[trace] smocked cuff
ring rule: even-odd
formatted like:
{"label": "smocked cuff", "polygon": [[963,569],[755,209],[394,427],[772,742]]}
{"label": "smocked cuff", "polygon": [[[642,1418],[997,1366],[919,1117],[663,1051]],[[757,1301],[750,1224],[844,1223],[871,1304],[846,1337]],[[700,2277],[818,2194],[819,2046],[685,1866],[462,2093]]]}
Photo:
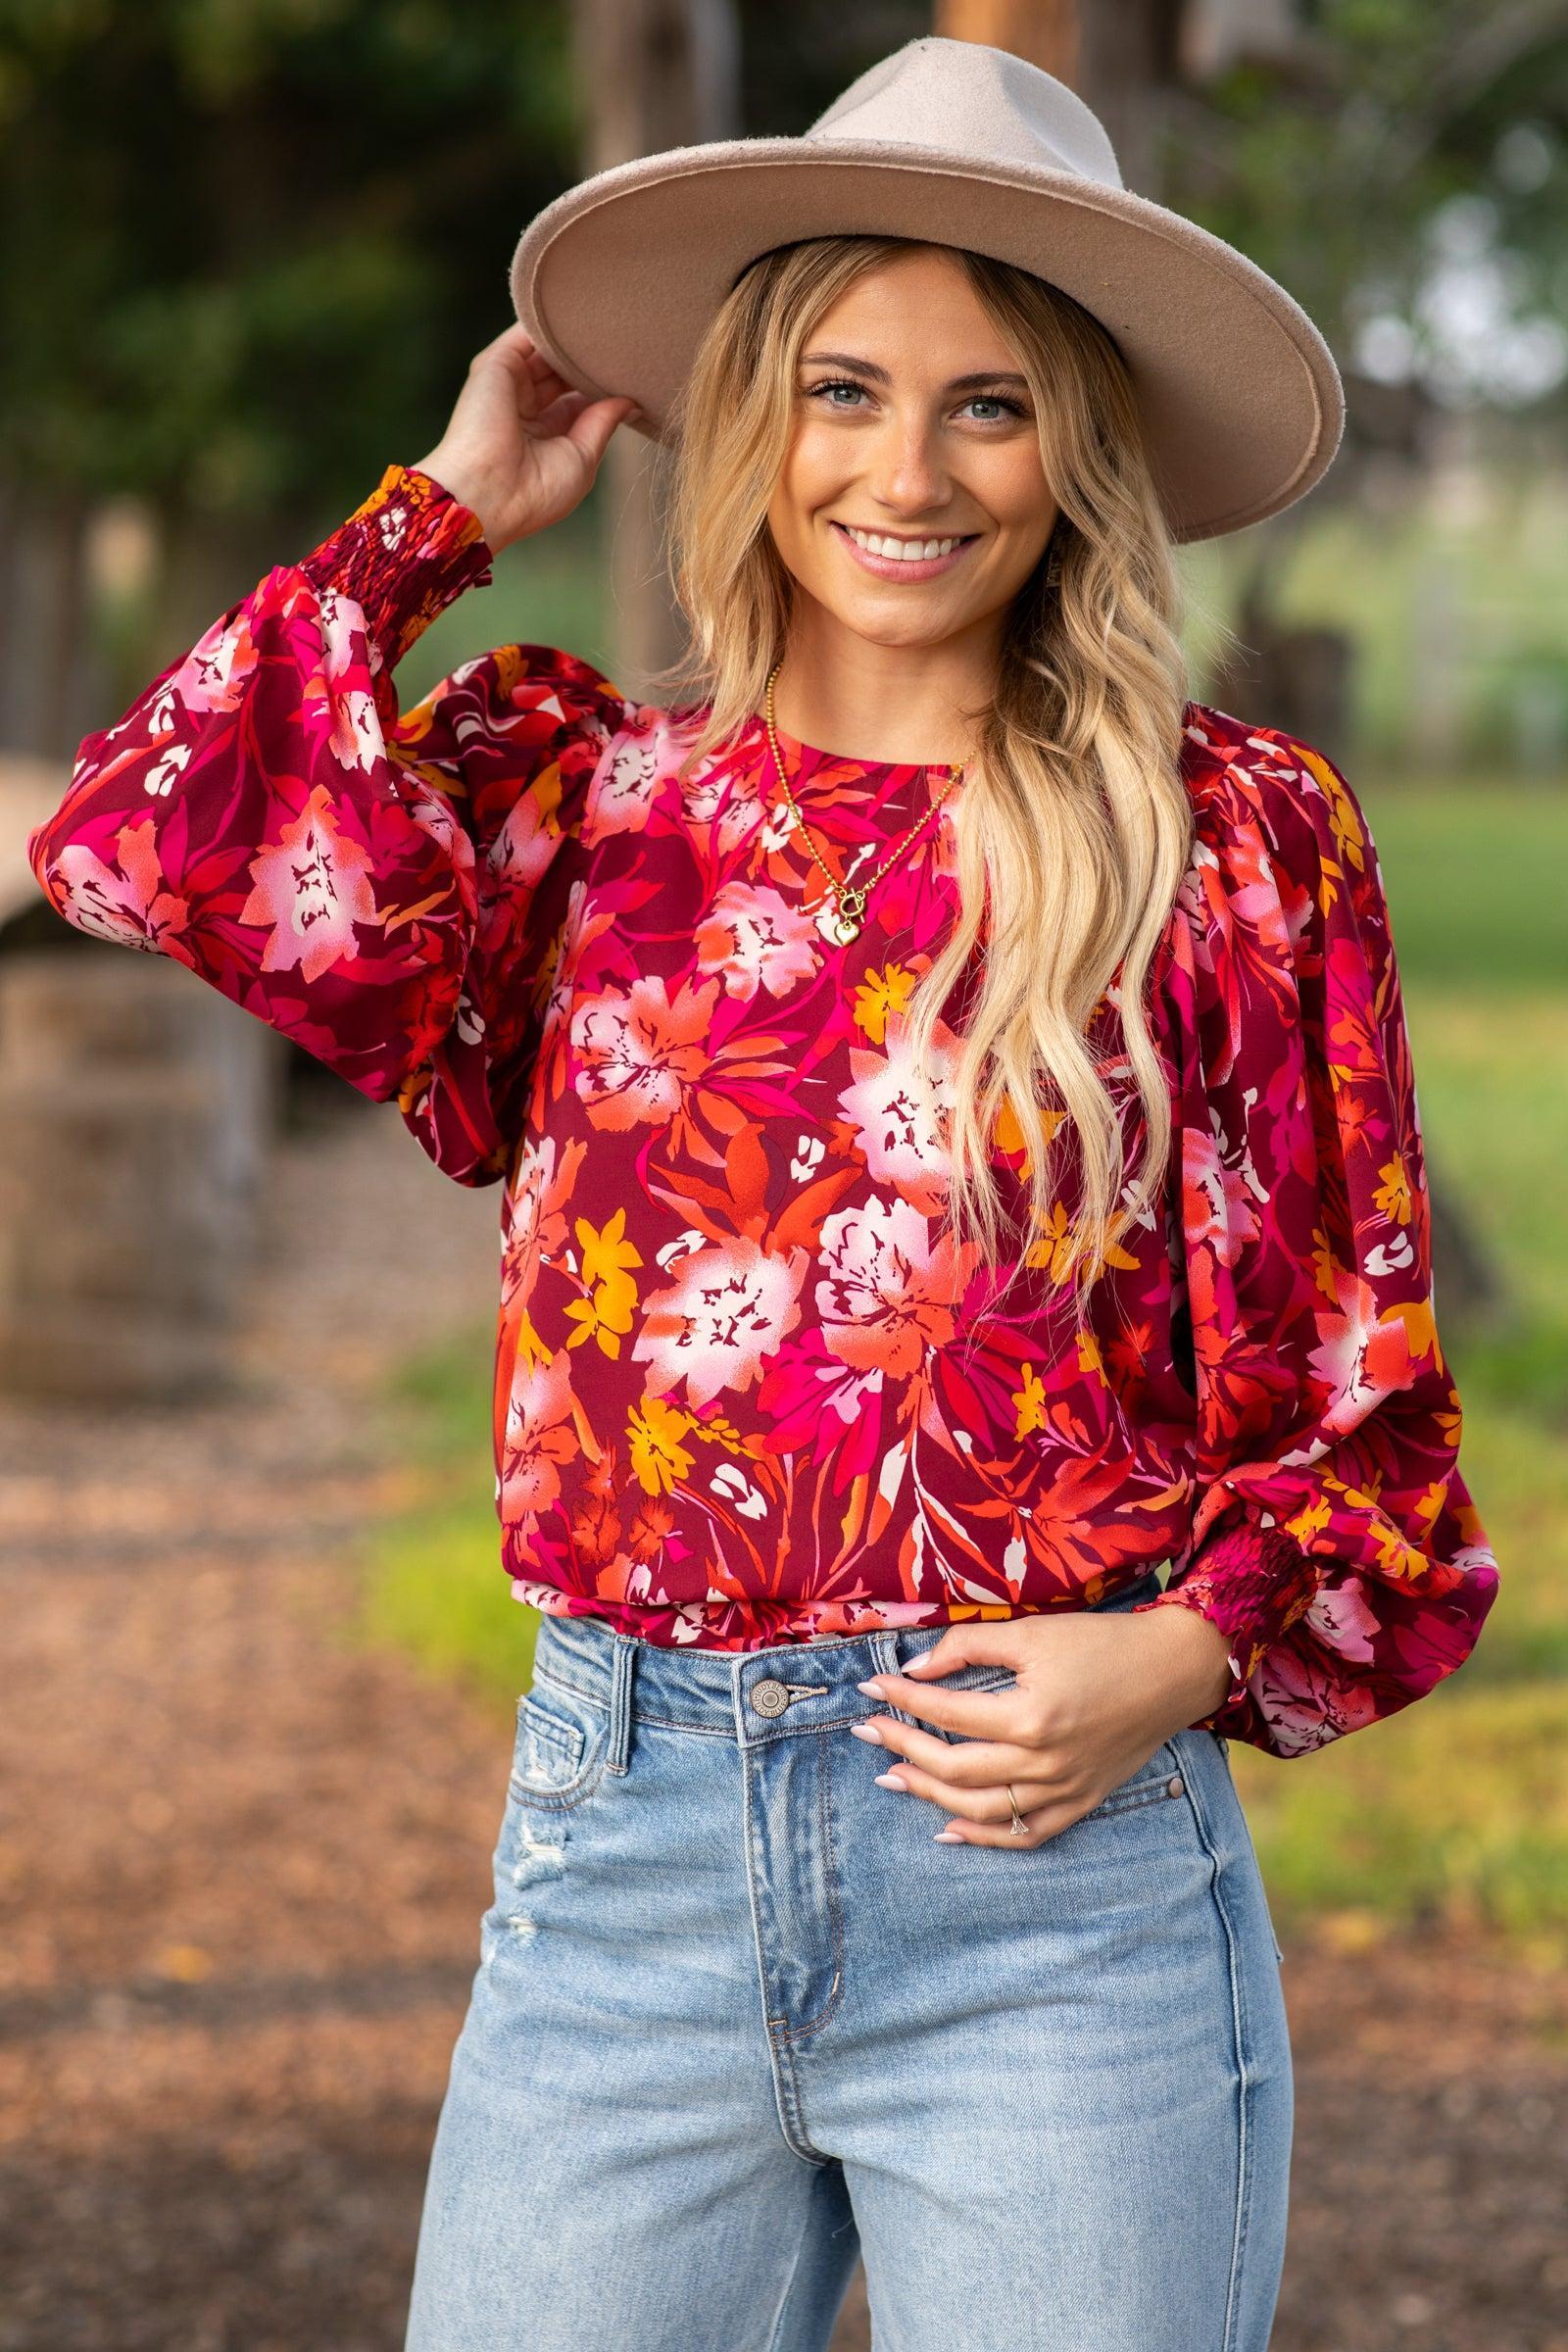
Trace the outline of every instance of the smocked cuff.
{"label": "smocked cuff", "polygon": [[1240,1736],[1255,1711],[1248,1687],[1259,1661],[1308,1604],[1315,1589],[1315,1564],[1280,1526],[1264,1527],[1245,1512],[1210,1536],[1186,1571],[1153,1599],[1136,1604],[1132,1612],[1174,1604],[1194,1609],[1217,1627],[1226,1640],[1232,1681],[1219,1706],[1197,1725],[1224,1736]]}
{"label": "smocked cuff", "polygon": [[433,619],[467,587],[491,585],[493,558],[477,515],[423,470],[395,464],[388,466],[375,489],[301,566],[318,589],[330,586],[359,605],[365,616],[373,673],[391,670]]}

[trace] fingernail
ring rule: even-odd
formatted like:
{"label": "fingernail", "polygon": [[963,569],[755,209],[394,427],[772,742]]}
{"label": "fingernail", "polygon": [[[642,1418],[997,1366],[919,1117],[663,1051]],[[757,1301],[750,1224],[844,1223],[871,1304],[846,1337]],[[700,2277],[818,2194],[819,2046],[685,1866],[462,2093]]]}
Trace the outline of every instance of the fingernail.
{"label": "fingernail", "polygon": [[907,1784],[895,1772],[889,1772],[875,1776],[876,1785],[898,1790],[907,1792]]}
{"label": "fingernail", "polygon": [[867,1742],[876,1744],[880,1746],[885,1744],[879,1730],[871,1724],[852,1724],[850,1728],[854,1736]]}
{"label": "fingernail", "polygon": [[863,1693],[875,1696],[881,1696],[880,1683],[874,1679],[868,1679],[858,1684],[857,1689]]}
{"label": "fingernail", "polygon": [[933,1841],[942,1842],[967,1842],[962,1834],[948,1830],[934,1834]]}

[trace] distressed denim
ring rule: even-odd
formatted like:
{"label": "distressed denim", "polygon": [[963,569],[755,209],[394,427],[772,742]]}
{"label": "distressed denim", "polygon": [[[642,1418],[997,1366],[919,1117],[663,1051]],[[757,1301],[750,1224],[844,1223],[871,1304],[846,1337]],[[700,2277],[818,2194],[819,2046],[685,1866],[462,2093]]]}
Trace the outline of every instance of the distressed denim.
{"label": "distressed denim", "polygon": [[[933,1842],[946,1816],[928,1801],[874,1785],[892,1759],[849,1734],[877,1707],[855,1686],[932,1645],[935,1628],[727,1653],[652,1646],[588,1619],[545,1619],[523,1702],[470,2005],[457,2044],[428,2179],[406,2347],[419,2352],[824,2352],[857,2254],[863,2253],[877,2352],[1264,2352],[1284,2259],[1294,2085],[1277,1941],[1223,1740],[1196,1727],[1177,1733],[1090,1814],[1039,1846],[1013,1850]],[[953,1685],[997,1689],[1006,1670],[970,1666]],[[1152,1574],[1100,1605],[1126,1607],[1159,1589]]]}

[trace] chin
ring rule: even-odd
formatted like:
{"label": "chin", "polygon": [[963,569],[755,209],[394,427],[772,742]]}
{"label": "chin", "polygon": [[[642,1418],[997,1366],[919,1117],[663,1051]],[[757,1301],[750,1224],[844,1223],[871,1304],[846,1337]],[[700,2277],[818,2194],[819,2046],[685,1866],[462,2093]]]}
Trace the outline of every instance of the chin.
{"label": "chin", "polygon": [[837,615],[844,625],[865,641],[889,648],[934,647],[943,643],[964,624],[961,616],[944,615],[939,619],[928,617],[920,619],[910,615],[902,619],[882,612],[847,613],[841,612]]}

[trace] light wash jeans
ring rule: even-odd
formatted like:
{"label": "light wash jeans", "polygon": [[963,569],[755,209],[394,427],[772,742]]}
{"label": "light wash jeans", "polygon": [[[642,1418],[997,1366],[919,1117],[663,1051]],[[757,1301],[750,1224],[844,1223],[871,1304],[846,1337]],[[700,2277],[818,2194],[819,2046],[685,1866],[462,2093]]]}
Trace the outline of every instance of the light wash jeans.
{"label": "light wash jeans", "polygon": [[[891,1760],[848,1732],[877,1708],[855,1686],[931,1645],[938,1631],[889,1632],[737,1654],[661,1648],[615,1635],[593,1620],[544,1621],[531,1692],[524,1698],[470,2007],[457,2045],[428,2179],[407,2345],[421,2352],[824,2352],[858,2252],[863,2252],[878,2352],[1264,2352],[1283,2265],[1293,2116],[1291,2056],[1274,1930],[1223,1742],[1204,1730],[1180,1731],[1091,1813],[1040,1846],[1015,1850],[934,1843],[941,1808],[874,1785]],[[1005,1669],[969,1667],[952,1685],[998,1688]],[[1128,1606],[1159,1589],[1152,1574],[1101,1606]]]}

